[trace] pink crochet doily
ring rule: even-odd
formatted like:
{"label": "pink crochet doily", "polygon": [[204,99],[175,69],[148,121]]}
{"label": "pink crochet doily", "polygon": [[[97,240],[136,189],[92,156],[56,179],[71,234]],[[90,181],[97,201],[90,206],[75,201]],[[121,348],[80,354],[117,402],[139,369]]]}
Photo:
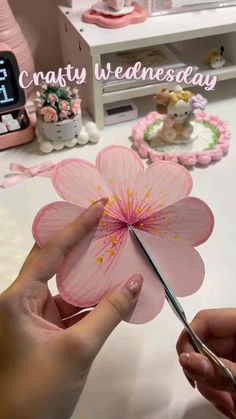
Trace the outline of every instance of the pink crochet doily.
{"label": "pink crochet doily", "polygon": [[110,29],[115,29],[120,28],[126,26],[130,24],[134,24],[144,22],[148,17],[148,12],[137,3],[133,3],[134,9],[132,13],[122,16],[116,17],[111,16],[103,15],[91,9],[84,12],[82,16],[82,20],[87,23],[97,24],[102,27]]}
{"label": "pink crochet doily", "polygon": [[149,113],[146,117],[141,119],[133,129],[132,136],[134,146],[141,158],[148,158],[153,162],[163,160],[176,162],[188,166],[193,166],[197,164],[207,165],[211,162],[220,160],[228,152],[230,144],[231,134],[228,124],[216,116],[211,116],[201,111],[196,113],[196,120],[195,125],[198,135],[196,140],[179,144],[175,144],[165,143],[161,140],[157,140],[156,133],[163,121],[164,117],[156,112]]}

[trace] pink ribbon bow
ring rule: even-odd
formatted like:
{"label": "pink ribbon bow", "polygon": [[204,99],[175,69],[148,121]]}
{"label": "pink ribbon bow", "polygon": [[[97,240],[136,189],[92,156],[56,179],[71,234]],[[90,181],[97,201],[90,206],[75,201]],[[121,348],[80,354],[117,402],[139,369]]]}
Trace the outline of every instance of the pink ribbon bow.
{"label": "pink ribbon bow", "polygon": [[57,163],[47,162],[30,168],[28,168],[22,165],[16,163],[12,163],[10,166],[10,171],[15,173],[12,173],[5,175],[4,179],[1,184],[0,182],[0,187],[5,188],[7,188],[13,186],[22,182],[30,178],[38,176],[45,177],[51,177],[54,169]]}

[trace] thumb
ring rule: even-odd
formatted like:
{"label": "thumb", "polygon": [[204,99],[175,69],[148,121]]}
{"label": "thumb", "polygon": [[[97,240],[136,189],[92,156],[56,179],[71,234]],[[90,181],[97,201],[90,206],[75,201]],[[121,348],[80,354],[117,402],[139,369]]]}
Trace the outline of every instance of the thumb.
{"label": "thumb", "polygon": [[[229,379],[223,372],[221,368],[210,362],[208,358],[200,354],[191,352],[193,353],[182,353],[179,358],[180,363],[183,368],[186,375],[190,378],[195,381],[199,384],[203,384],[218,390],[233,392],[232,384]],[[224,364],[232,373],[235,378],[236,376],[236,364],[226,359],[222,359]]]}
{"label": "thumb", "polygon": [[128,280],[122,283],[106,295],[100,303],[85,317],[81,321],[70,328],[70,333],[76,333],[79,342],[81,336],[89,345],[89,352],[92,357],[96,356],[96,355],[116,326],[123,320],[127,320],[130,316],[138,300],[143,283],[143,277],[137,274]]}

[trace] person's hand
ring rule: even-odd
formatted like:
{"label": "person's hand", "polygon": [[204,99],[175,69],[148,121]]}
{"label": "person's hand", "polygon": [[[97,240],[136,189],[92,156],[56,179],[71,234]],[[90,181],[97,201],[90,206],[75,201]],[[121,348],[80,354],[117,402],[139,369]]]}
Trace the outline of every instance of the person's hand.
{"label": "person's hand", "polygon": [[101,303],[92,310],[87,315],[79,313],[81,309],[72,306],[62,300],[60,296],[52,297],[47,284],[48,280],[54,275],[70,251],[84,238],[88,231],[97,225],[103,213],[105,201],[101,200],[84,212],[81,217],[74,222],[41,249],[35,245],[25,263],[17,279],[0,297],[0,418],[5,419],[66,419],[70,417],[82,391],[93,360],[108,337],[121,320],[126,318],[135,306],[144,280],[138,275],[124,282],[111,292],[105,296]]}
{"label": "person's hand", "polygon": [[[232,418],[236,418],[236,394],[233,393],[229,382],[224,375],[219,373],[219,369],[213,366],[208,359],[201,355],[194,352],[193,346],[190,342],[187,332],[183,331],[179,339],[177,345],[177,351],[179,355],[179,361],[189,382],[194,386],[196,385],[201,394],[207,399],[222,413],[227,417]],[[216,309],[214,310],[206,310],[199,313],[195,318],[191,324],[196,333],[211,350],[223,360],[225,366],[229,368],[236,378],[236,309]]]}

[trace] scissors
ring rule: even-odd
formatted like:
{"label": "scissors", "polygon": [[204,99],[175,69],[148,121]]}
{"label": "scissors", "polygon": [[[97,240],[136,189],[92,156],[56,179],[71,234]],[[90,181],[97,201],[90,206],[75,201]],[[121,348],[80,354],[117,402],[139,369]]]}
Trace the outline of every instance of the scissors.
{"label": "scissors", "polygon": [[219,369],[220,373],[224,375],[228,380],[231,386],[232,392],[236,392],[236,380],[230,370],[224,364],[202,341],[192,328],[188,321],[185,313],[183,308],[174,293],[165,280],[158,267],[154,259],[143,240],[140,236],[137,230],[135,230],[132,226],[128,226],[133,235],[136,241],[142,249],[152,266],[160,281],[164,288],[165,293],[165,297],[170,306],[175,314],[182,323],[187,331],[192,341],[195,350],[208,358],[214,366],[215,366]]}

